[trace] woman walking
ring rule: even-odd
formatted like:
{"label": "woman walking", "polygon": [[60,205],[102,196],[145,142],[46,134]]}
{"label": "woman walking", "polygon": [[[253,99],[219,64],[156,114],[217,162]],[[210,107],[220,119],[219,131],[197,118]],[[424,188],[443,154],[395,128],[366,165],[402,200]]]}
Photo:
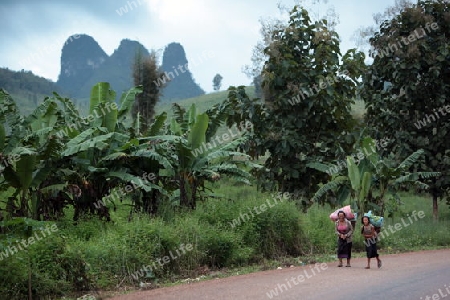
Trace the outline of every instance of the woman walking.
{"label": "woman walking", "polygon": [[370,262],[371,258],[376,258],[377,262],[378,268],[381,268],[382,264],[382,262],[379,258],[379,254],[377,252],[377,247],[376,243],[377,239],[377,234],[375,230],[375,227],[371,224],[370,223],[369,217],[365,216],[363,216],[362,221],[363,225],[361,228],[361,233],[364,237],[365,239],[364,243],[366,247],[367,261],[367,265],[364,269],[370,269]]}
{"label": "woman walking", "polygon": [[351,267],[350,260],[351,260],[352,240],[353,227],[350,221],[346,219],[346,215],[345,215],[344,211],[338,211],[338,219],[335,223],[335,232],[338,237],[338,247],[337,254],[339,262],[338,268],[343,266],[343,259],[346,258],[347,262],[346,267]]}

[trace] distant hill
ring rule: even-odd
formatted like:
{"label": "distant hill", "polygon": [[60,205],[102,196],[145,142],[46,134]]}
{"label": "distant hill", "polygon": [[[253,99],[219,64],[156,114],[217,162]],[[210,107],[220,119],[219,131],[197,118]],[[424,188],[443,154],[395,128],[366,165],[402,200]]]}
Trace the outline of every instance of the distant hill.
{"label": "distant hill", "polygon": [[[181,100],[183,101],[175,101],[171,103],[161,102],[156,105],[156,110],[157,114],[164,112],[168,112],[169,115],[171,115],[171,108],[173,103],[178,103],[182,107],[188,109],[192,104],[196,104],[197,113],[201,113],[212,107],[214,105],[223,102],[228,96],[229,90],[215,92]],[[255,87],[251,86],[246,87],[246,92],[250,99],[255,98]]]}
{"label": "distant hill", "polygon": [[[229,92],[227,90],[223,91],[215,92],[191,98],[185,99],[181,101],[174,101],[187,110],[192,104],[196,104],[197,113],[201,113],[212,107],[214,105],[223,102],[228,96]],[[364,103],[362,100],[356,100],[351,109],[352,110],[352,114],[355,119],[362,120],[366,111]],[[170,117],[172,114],[171,109],[172,103],[166,103],[162,102],[157,104],[156,109],[156,113],[159,114],[163,112],[167,112]],[[247,86],[245,90],[250,99],[256,98],[257,96],[254,86]]]}
{"label": "distant hill", "polygon": [[[145,56],[149,56],[149,51],[139,42],[126,39],[122,40],[119,46],[110,57],[107,55],[96,41],[91,36],[85,35],[79,35],[78,39],[73,39],[69,38],[62,49],[61,62],[61,68],[57,84],[58,86],[72,97],[83,99],[89,98],[90,90],[93,85],[102,81],[109,82],[112,88],[117,94],[118,99],[124,90],[125,91],[134,86],[132,76],[132,67],[136,54],[139,53]],[[175,100],[179,100],[204,94],[204,91],[196,84],[190,71],[183,72],[179,71],[179,74],[173,74],[173,66],[183,65],[184,66],[188,64],[183,47],[177,43],[171,43],[165,49],[163,55],[163,62],[161,68],[168,75],[170,80],[164,79],[167,83],[163,91],[162,101]]]}
{"label": "distant hill", "polygon": [[109,82],[112,88],[117,94],[117,98],[120,98],[121,94],[133,87],[132,68],[136,54],[139,52],[144,56],[148,56],[149,54],[148,50],[138,42],[125,39],[121,41],[119,46],[113,53],[99,68],[95,69],[90,78],[85,82],[80,91],[82,96],[89,97],[92,86],[99,82]]}
{"label": "distant hill", "polygon": [[39,94],[52,94],[53,91],[60,91],[56,84],[50,80],[44,78],[34,74],[30,71],[23,71],[25,70],[17,71],[10,70],[7,68],[0,68],[0,87],[6,90],[10,93],[18,93],[24,91],[28,92],[30,95]]}
{"label": "distant hill", "polygon": [[0,68],[0,87],[6,90],[13,98],[17,103],[22,114],[30,114],[46,96],[51,96],[54,91],[61,93],[61,89],[53,82],[49,80],[34,74],[30,71],[14,71],[7,68]]}
{"label": "distant hill", "polygon": [[[137,52],[148,57],[149,51],[139,42],[126,39],[122,40],[118,48],[109,57],[93,37],[81,33],[77,38],[69,37],[62,47],[60,73],[56,83],[36,75],[29,71],[13,71],[6,68],[0,68],[0,88],[6,89],[19,102],[22,113],[29,113],[47,96],[51,96],[55,90],[62,96],[71,98],[78,108],[82,111],[87,110],[91,87],[100,81],[110,82],[112,88],[117,94],[118,100],[123,92],[134,86],[132,76],[132,67]],[[165,86],[162,92],[161,103],[169,103],[206,94],[195,81],[191,72],[185,67],[189,65],[182,45],[178,43],[171,43],[164,49],[161,69],[165,76]]]}
{"label": "distant hill", "polygon": [[163,59],[161,67],[161,71],[165,73],[162,79],[164,82],[169,81],[167,85],[163,90],[162,102],[172,102],[177,100],[195,97],[205,94],[204,90],[201,89],[199,85],[195,83],[192,74],[189,69],[188,63],[184,49],[179,43],[172,43],[167,45],[163,54]]}
{"label": "distant hill", "polygon": [[108,58],[108,56],[94,39],[87,35],[81,35],[76,39],[68,39],[62,48],[60,73],[58,78],[57,85],[71,97],[86,97],[86,90],[82,90],[87,81],[93,76],[94,72],[102,66]]}

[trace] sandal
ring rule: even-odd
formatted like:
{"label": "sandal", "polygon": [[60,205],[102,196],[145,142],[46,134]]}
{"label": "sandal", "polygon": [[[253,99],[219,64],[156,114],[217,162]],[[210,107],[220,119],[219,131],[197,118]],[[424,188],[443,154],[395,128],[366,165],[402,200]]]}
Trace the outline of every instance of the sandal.
{"label": "sandal", "polygon": [[338,267],[343,267],[343,265],[341,264],[339,264]]}
{"label": "sandal", "polygon": [[351,267],[351,265],[346,265],[346,267]]}
{"label": "sandal", "polygon": [[370,267],[365,267],[365,269],[370,269]]}
{"label": "sandal", "polygon": [[378,268],[381,268],[382,266],[382,261],[380,260],[378,260]]}

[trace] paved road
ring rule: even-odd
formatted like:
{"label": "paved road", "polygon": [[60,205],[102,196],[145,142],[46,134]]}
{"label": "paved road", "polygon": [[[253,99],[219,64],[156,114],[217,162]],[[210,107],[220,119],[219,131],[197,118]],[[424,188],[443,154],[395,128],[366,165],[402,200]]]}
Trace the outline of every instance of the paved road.
{"label": "paved road", "polygon": [[111,298],[115,300],[147,300],[154,299],[163,300],[188,299],[197,300],[244,299],[248,300],[257,299],[273,299],[282,300],[291,299],[322,300],[351,300],[355,299],[382,300],[409,300],[413,299],[422,300],[450,300],[450,249],[445,249],[380,256],[383,262],[383,266],[380,270],[375,267],[375,261],[372,261],[372,269],[366,271],[366,258],[359,258],[353,259],[351,268],[338,268],[336,263],[328,263],[260,272],[220,279],[216,279],[171,287],[139,292]]}

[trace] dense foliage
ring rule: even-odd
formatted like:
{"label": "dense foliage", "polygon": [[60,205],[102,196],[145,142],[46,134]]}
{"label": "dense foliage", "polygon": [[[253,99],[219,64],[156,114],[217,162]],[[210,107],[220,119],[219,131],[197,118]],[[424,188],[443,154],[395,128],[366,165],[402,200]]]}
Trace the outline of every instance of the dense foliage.
{"label": "dense foliage", "polygon": [[[0,187],[1,191],[9,191],[11,187],[16,191],[8,198],[6,209],[8,218],[19,216],[40,219],[55,219],[62,214],[66,205],[73,206],[75,210],[74,221],[85,213],[94,213],[109,220],[108,209],[104,202],[115,204],[128,194],[132,195],[138,211],[150,197],[153,205],[144,205],[146,212],[155,213],[159,202],[170,201],[175,205],[193,208],[205,181],[214,181],[227,174],[247,182],[250,175],[244,168],[250,163],[240,160],[235,160],[234,156],[242,154],[234,151],[245,136],[226,143],[212,144],[220,125],[224,123],[226,115],[214,109],[198,116],[194,106],[187,112],[174,105],[176,117],[166,124],[166,113],[156,116],[144,137],[140,132],[139,122],[133,123],[128,121],[135,98],[142,90],[132,89],[122,95],[119,107],[114,101],[116,95],[107,83],[99,83],[92,88],[90,102],[89,116],[82,118],[69,99],[58,97],[48,98],[30,115],[24,118],[19,113],[13,99],[2,89],[0,96],[0,144],[2,163],[1,167],[3,178]],[[152,174],[151,179],[143,174]]]}
{"label": "dense foliage", "polygon": [[285,29],[275,31],[270,46],[265,49],[269,58],[265,63],[262,75],[262,83],[265,103],[256,108],[259,104],[252,102],[243,95],[239,101],[244,103],[242,115],[254,122],[254,134],[250,151],[256,156],[264,155],[268,152],[269,156],[265,162],[265,169],[258,174],[260,185],[264,190],[279,190],[305,196],[301,200],[306,209],[312,203],[308,200],[317,188],[317,184],[327,179],[327,175],[307,166],[314,162],[331,162],[340,157],[344,157],[354,142],[352,134],[355,123],[350,113],[350,106],[357,91],[357,81],[364,67],[364,54],[349,50],[344,56],[340,55],[338,35],[327,27],[326,21],[312,23],[306,10],[295,8],[291,13],[289,23]]}
{"label": "dense foliage", "polygon": [[411,8],[407,8],[390,20],[385,21],[370,41],[375,50],[373,54],[374,60],[364,78],[363,96],[367,106],[367,124],[374,129],[374,137],[379,138],[389,137],[391,141],[386,151],[394,153],[401,160],[419,149],[423,149],[425,154],[421,163],[415,166],[421,170],[441,172],[441,176],[430,180],[430,192],[433,198],[434,213],[437,218],[437,200],[444,197],[450,186],[449,160],[450,146],[448,136],[450,125],[448,118],[450,107],[447,101],[450,89],[450,5],[446,1],[420,1]]}

